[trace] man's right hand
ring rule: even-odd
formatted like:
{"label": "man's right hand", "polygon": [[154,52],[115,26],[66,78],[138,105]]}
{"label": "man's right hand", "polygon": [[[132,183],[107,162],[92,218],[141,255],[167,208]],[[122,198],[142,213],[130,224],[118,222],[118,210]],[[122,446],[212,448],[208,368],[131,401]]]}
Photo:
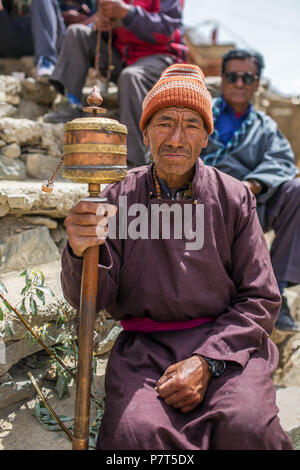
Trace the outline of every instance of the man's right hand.
{"label": "man's right hand", "polygon": [[65,224],[69,240],[69,243],[75,255],[79,257],[82,257],[85,250],[89,247],[103,245],[108,234],[108,218],[114,216],[117,211],[117,207],[113,205],[84,201],[79,201],[70,211],[65,220]]}

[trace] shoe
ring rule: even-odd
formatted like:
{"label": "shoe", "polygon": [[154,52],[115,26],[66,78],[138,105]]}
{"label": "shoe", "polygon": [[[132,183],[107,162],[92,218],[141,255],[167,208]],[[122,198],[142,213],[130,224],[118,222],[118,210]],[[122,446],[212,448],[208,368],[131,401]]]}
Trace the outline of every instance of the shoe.
{"label": "shoe", "polygon": [[298,324],[292,316],[291,316],[289,307],[285,296],[282,296],[282,303],[278,318],[275,324],[275,328],[278,330],[288,332],[299,332],[300,328]]}
{"label": "shoe", "polygon": [[67,103],[57,110],[57,111],[45,114],[43,118],[44,122],[57,123],[64,123],[72,120],[78,118],[82,117],[85,115],[80,106],[73,105],[69,103]]}
{"label": "shoe", "polygon": [[38,81],[47,83],[54,70],[55,66],[54,62],[48,59],[47,57],[41,56],[38,61],[37,66],[37,72],[36,76]]}

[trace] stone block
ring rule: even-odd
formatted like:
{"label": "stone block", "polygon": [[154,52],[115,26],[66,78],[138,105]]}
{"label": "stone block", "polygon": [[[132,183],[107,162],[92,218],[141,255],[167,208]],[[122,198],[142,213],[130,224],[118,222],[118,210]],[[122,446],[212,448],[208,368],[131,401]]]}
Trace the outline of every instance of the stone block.
{"label": "stone block", "polygon": [[38,266],[42,264],[49,263],[60,258],[60,254],[58,249],[51,237],[48,228],[43,226],[34,229],[23,231],[24,232],[12,236],[7,239],[2,248],[2,255],[0,263],[0,273],[24,269],[31,267]]}
{"label": "stone block", "polygon": [[57,93],[53,86],[46,83],[39,82],[32,78],[27,78],[21,82],[21,96],[24,100],[33,102],[39,104],[46,105],[50,106],[56,98]]}
{"label": "stone block", "polygon": [[[53,173],[58,164],[59,160],[55,158],[48,155],[36,153],[31,153],[26,155],[26,172],[29,177],[41,180],[48,179]],[[61,180],[62,176],[58,174],[56,180]]]}
{"label": "stone block", "polygon": [[54,189],[51,194],[45,193],[41,191],[41,181],[27,181],[20,182],[15,181],[13,185],[8,181],[2,181],[0,188],[0,215],[2,213],[16,216],[27,215],[42,215],[55,218],[63,218],[67,216],[71,208],[81,199],[88,196],[87,184],[78,184],[72,183],[66,180],[55,182]]}
{"label": "stone block", "polygon": [[33,225],[44,225],[49,229],[56,229],[58,224],[57,224],[56,220],[47,217],[33,216],[25,216],[24,219],[24,221],[29,223]]}
{"label": "stone block", "polygon": [[[12,366],[16,364],[22,359],[44,349],[40,343],[36,341],[33,344],[32,339],[29,332],[29,335],[27,335],[21,339],[16,341],[5,342],[1,340],[2,345],[1,346],[0,369],[0,376],[4,375],[4,374],[10,370]],[[62,327],[57,327],[55,322],[48,327],[47,332],[47,336],[43,340],[48,347],[56,343],[56,339],[63,331]]]}
{"label": "stone block", "polygon": [[1,119],[7,117],[15,117],[17,113],[17,111],[16,107],[8,103],[2,102],[0,102],[0,117]]}
{"label": "stone block", "polygon": [[276,393],[276,397],[277,405],[279,409],[279,417],[281,424],[283,428],[289,435],[292,441],[295,450],[300,450],[300,387],[283,387],[277,389]]}
{"label": "stone block", "polygon": [[[26,169],[25,165],[23,161],[19,159],[13,159],[0,154],[0,180],[13,180],[18,181],[26,179]],[[1,207],[1,201],[0,204]],[[0,198],[1,200],[1,195]]]}
{"label": "stone block", "polygon": [[20,157],[21,153],[21,150],[19,145],[15,143],[13,143],[11,144],[1,148],[1,152],[5,157],[12,158],[16,158]]}
{"label": "stone block", "polygon": [[[25,399],[33,397],[36,393],[36,389],[25,372],[20,372],[15,369],[4,375],[0,378],[0,409],[4,409],[11,404],[18,402]],[[45,375],[45,370],[31,370],[31,372],[38,385],[40,385]]]}

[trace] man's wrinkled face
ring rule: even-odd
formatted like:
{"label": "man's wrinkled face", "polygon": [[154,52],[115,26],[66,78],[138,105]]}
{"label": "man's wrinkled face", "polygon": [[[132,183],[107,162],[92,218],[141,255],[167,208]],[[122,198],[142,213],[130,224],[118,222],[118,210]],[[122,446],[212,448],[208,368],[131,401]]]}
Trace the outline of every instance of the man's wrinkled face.
{"label": "man's wrinkled face", "polygon": [[188,108],[174,107],[163,108],[155,113],[143,134],[145,145],[149,146],[158,174],[175,175],[184,175],[193,167],[200,154],[202,148],[207,147],[207,132],[205,128],[204,121],[198,112]]}
{"label": "man's wrinkled face", "polygon": [[225,101],[233,108],[239,107],[243,107],[247,108],[254,94],[258,88],[259,80],[257,77],[252,84],[245,84],[241,76],[239,76],[235,83],[229,83],[226,79],[226,74],[230,73],[235,72],[239,74],[252,74],[254,78],[257,76],[257,69],[255,63],[250,59],[243,60],[237,59],[231,59],[226,65],[224,73],[222,77],[222,84],[221,86]]}

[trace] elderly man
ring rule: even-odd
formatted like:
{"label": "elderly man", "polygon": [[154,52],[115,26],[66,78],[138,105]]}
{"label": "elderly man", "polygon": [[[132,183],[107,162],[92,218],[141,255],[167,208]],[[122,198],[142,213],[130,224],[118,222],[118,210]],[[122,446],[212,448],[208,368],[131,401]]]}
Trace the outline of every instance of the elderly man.
{"label": "elderly man", "polygon": [[[107,187],[103,193],[109,198],[106,206],[80,201],[65,219],[69,238],[62,260],[62,283],[65,299],[78,309],[83,252],[88,246],[100,245],[98,310],[106,308],[114,318],[120,320],[124,330],[119,336],[112,350],[107,368],[105,412],[96,447],[101,450],[252,449],[292,449],[291,442],[279,424],[272,375],[278,360],[278,350],[269,337],[280,308],[280,296],[273,272],[267,247],[257,216],[255,199],[247,187],[235,179],[204,164],[199,158],[200,150],[207,145],[207,137],[213,130],[211,98],[205,86],[203,73],[197,66],[175,64],[166,69],[159,80],[145,98],[140,126],[153,158],[153,164],[130,170],[124,181]],[[153,216],[159,209],[166,226],[157,227]],[[117,226],[114,234],[109,232],[114,225],[110,225],[107,237],[107,221],[114,219]],[[115,206],[123,214],[117,225],[115,213]],[[129,213],[124,215],[124,199]],[[122,221],[127,220],[127,236]],[[143,227],[139,237],[137,226]],[[144,215],[134,219],[136,212]],[[184,235],[178,235],[184,225]]]}
{"label": "elderly man", "polygon": [[[119,120],[128,127],[128,166],[144,165],[148,160],[143,142],[142,135],[138,125],[142,109],[142,103],[146,94],[158,79],[163,70],[172,63],[185,61],[186,51],[182,23],[183,0],[99,0],[99,5],[101,16],[101,24],[96,23],[95,27],[103,31],[101,41],[99,64],[101,74],[105,77],[110,73],[110,80],[118,85]],[[97,31],[93,28],[81,25],[74,25],[69,28],[53,74],[51,80],[54,86],[62,93],[66,92],[69,103],[57,111],[44,115],[44,120],[48,122],[64,122],[82,115],[81,106],[81,100],[82,90],[90,67],[94,65],[94,60],[97,42]],[[112,28],[113,35],[112,43],[110,47],[107,31]],[[109,70],[110,58],[114,70]]]}
{"label": "elderly man", "polygon": [[[254,109],[251,103],[254,94],[257,90],[264,62],[262,55],[239,49],[228,51],[223,59],[222,84],[222,96],[214,101],[213,110],[215,129],[209,140],[207,148],[203,150],[201,155],[204,162],[240,180],[247,185],[256,198],[259,219],[264,231],[274,230],[275,236],[271,249],[271,260],[281,294],[286,286],[300,283],[300,179],[295,179],[298,173],[290,144],[280,131],[276,123],[264,113]],[[283,294],[281,308],[276,325],[277,329],[292,332],[299,331],[299,326],[291,315],[285,296]]]}

